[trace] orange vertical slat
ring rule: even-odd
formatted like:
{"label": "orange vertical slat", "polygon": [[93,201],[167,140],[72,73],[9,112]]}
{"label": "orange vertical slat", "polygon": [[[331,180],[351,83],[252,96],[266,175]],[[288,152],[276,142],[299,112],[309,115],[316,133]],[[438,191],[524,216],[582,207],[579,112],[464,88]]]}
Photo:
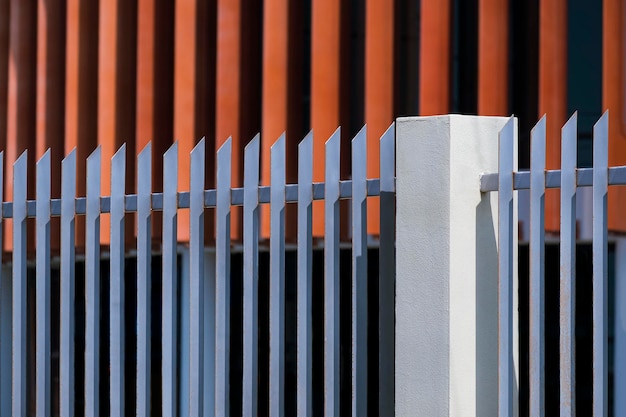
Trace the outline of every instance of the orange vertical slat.
{"label": "orange vertical slat", "polygon": [[[379,139],[393,120],[394,112],[394,0],[366,0],[365,59],[365,122],[367,126],[368,146],[367,150],[368,160],[367,174],[369,178],[379,178]],[[368,203],[368,234],[379,234],[379,208],[378,199],[369,198]]]}
{"label": "orange vertical slat", "polygon": [[[603,107],[610,110],[609,131],[609,166],[626,165],[626,115],[625,111],[626,87],[624,71],[626,71],[624,38],[626,34],[625,8],[623,0],[603,0]],[[611,231],[626,233],[626,217],[623,213],[626,202],[626,190],[622,187],[610,187],[608,197],[608,226]]]}
{"label": "orange vertical slat", "polygon": [[508,112],[508,80],[509,68],[508,61],[509,29],[510,25],[508,15],[509,0],[479,0],[479,6],[478,85],[478,111],[479,115],[496,116],[506,116]]}
{"label": "orange vertical slat", "polygon": [[[7,130],[5,194],[7,200],[11,201],[13,193],[12,182],[12,164],[24,150],[30,149],[29,158],[28,194],[30,199],[34,194],[34,173],[33,164],[35,151],[36,123],[36,33],[37,26],[36,17],[36,3],[13,0],[10,5],[10,24],[7,114]],[[5,249],[9,249],[12,241],[11,225],[7,224],[5,228]],[[34,241],[34,231],[29,229],[29,243]]]}
{"label": "orange vertical slat", "polygon": [[[261,167],[262,171],[261,180],[264,185],[270,185],[270,157],[271,147],[276,140],[283,132],[287,132],[287,128],[289,112],[289,102],[288,98],[289,86],[289,0],[267,0],[264,2],[263,47],[262,123],[261,152],[262,158]],[[262,227],[261,236],[268,239],[270,234],[269,220],[269,206],[262,206]]]}
{"label": "orange vertical slat", "polygon": [[[98,91],[98,144],[102,146],[102,175],[101,182],[103,195],[110,195],[110,159],[123,143],[127,143],[126,186],[127,192],[134,190],[135,142],[135,83],[136,71],[135,67],[136,57],[136,4],[119,0],[100,2],[99,30]],[[109,242],[109,216],[103,216],[101,226],[101,242]],[[128,215],[125,223],[127,245],[135,242],[133,235],[133,223]]]}
{"label": "orange vertical slat", "polygon": [[[547,113],[546,138],[547,143],[546,164],[546,169],[558,169],[560,165],[560,129],[567,119],[567,0],[541,0],[539,14],[539,111],[538,118]],[[559,195],[558,190],[547,190],[545,201],[545,225],[547,231],[559,231]]]}
{"label": "orange vertical slat", "polygon": [[[243,144],[252,138],[242,138],[240,129],[241,117],[241,66],[241,31],[242,9],[241,0],[218,0],[217,19],[216,99],[215,122],[215,143],[217,149],[230,137],[232,137],[233,154],[232,165],[232,180],[233,186],[242,186],[242,177],[240,173],[243,165]],[[232,221],[231,232],[233,239],[237,239],[240,235],[239,215],[236,209],[232,215]]]}
{"label": "orange vertical slat", "polygon": [[[174,93],[174,137],[179,145],[179,190],[189,191],[189,181],[190,169],[189,154],[198,140],[195,129],[196,109],[196,103],[198,92],[198,87],[196,83],[197,48],[196,41],[196,14],[198,5],[196,0],[178,0],[176,4],[175,42]],[[183,211],[178,214],[178,234],[179,240],[187,241],[189,237],[189,217],[187,212]]]}
{"label": "orange vertical slat", "polygon": [[[60,162],[64,155],[64,98],[65,76],[65,8],[64,2],[57,0],[38,0],[37,59],[37,122],[36,145],[36,159],[39,159],[49,148],[51,153],[51,196],[59,199],[61,186],[60,169]],[[59,231],[60,223],[55,219],[51,223],[52,229],[51,243],[53,250],[59,247]]]}
{"label": "orange vertical slat", "polygon": [[[66,156],[75,147],[77,151],[77,178],[81,179],[85,178],[86,170],[86,158],[95,148],[97,144],[97,102],[98,50],[98,5],[94,2],[79,0],[68,0],[66,4],[65,95],[65,113],[64,118],[65,140],[63,152]],[[83,217],[78,217],[76,224],[76,244],[79,248],[84,245],[85,232]],[[78,196],[84,196],[86,191],[86,181],[79,180],[77,184],[77,192]]]}
{"label": "orange vertical slat", "polygon": [[[8,99],[8,79],[9,57],[10,12],[10,0],[0,0],[0,150],[6,151],[7,137]],[[5,167],[7,166],[6,159],[7,156],[5,151]],[[0,262],[2,259],[2,250],[0,250]],[[0,240],[0,245],[5,248],[4,244]],[[4,175],[7,175],[5,170]]]}
{"label": "orange vertical slat", "polygon": [[420,27],[420,55],[419,110],[421,115],[430,115],[445,114],[449,112],[450,92],[450,0],[424,0],[421,4]]}
{"label": "orange vertical slat", "polygon": [[[174,37],[174,4],[170,2],[164,2],[156,0],[139,0],[138,4],[137,43],[137,86],[136,109],[136,153],[141,152],[148,142],[152,142],[152,183],[153,191],[162,192],[162,156],[173,141],[173,99]],[[153,216],[153,226],[152,237],[154,241],[159,242],[161,237],[160,230],[162,220],[158,211]]]}
{"label": "orange vertical slat", "polygon": [[[340,23],[341,15],[341,2],[333,0],[320,0],[312,3],[311,77],[311,125],[314,135],[314,143],[313,147],[314,159],[313,180],[317,182],[324,182],[325,158],[324,144],[341,123],[340,90],[340,55],[341,33]],[[317,202],[313,204],[313,236],[323,236],[324,230],[323,203]]]}

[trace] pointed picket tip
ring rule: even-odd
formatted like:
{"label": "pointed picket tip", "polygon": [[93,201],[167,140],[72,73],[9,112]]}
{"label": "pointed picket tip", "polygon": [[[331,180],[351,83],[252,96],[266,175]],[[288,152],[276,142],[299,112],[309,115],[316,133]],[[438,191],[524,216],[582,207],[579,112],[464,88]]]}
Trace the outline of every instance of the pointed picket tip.
{"label": "pointed picket tip", "polygon": [[353,146],[362,142],[366,141],[367,137],[367,125],[365,124],[354,137],[352,141]]}
{"label": "pointed picket tip", "polygon": [[576,140],[577,129],[578,111],[575,111],[568,120],[562,127],[562,141],[564,144],[567,139],[569,144],[569,138],[573,135]]}
{"label": "pointed picket tip", "polygon": [[328,139],[327,141],[326,139],[325,145],[328,146],[332,143],[333,144],[338,141],[340,141],[341,133],[341,127],[338,127]]}
{"label": "pointed picket tip", "polygon": [[244,155],[248,153],[249,152],[255,152],[259,149],[260,139],[260,135],[258,132],[253,138],[252,140],[248,142],[244,149]]}
{"label": "pointed picket tip", "polygon": [[124,155],[125,158],[126,152],[126,143],[125,143],[121,145],[111,159],[112,161],[116,159],[121,158],[121,155]]}
{"label": "pointed picket tip", "polygon": [[13,164],[14,170],[15,170],[18,165],[19,165],[21,169],[21,164],[25,164],[28,156],[28,150],[24,150],[16,160]]}
{"label": "pointed picket tip", "polygon": [[547,120],[546,114],[544,114],[531,130],[531,136],[534,134],[539,134],[543,133],[545,137],[546,125],[546,118]]}
{"label": "pointed picket tip", "polygon": [[395,121],[393,121],[381,136],[380,138],[380,142],[389,140],[395,136]]}
{"label": "pointed picket tip", "polygon": [[138,159],[146,157],[145,155],[151,155],[152,151],[152,143],[151,141],[147,143],[138,155]]}
{"label": "pointed picket tip", "polygon": [[219,158],[219,154],[225,152],[230,153],[232,148],[232,136],[229,136],[225,142],[219,147],[217,152],[218,154],[218,160]]}
{"label": "pointed picket tip", "polygon": [[284,147],[285,145],[286,138],[286,134],[284,131],[274,142],[271,146],[270,148],[273,153],[274,149],[275,148]]}
{"label": "pointed picket tip", "polygon": [[173,157],[174,153],[176,156],[178,153],[178,141],[176,141],[172,143],[172,144],[163,155],[163,159],[165,160],[169,160]]}
{"label": "pointed picket tip", "polygon": [[193,155],[195,153],[204,153],[205,151],[206,146],[205,145],[205,137],[202,137],[191,151],[189,155]]}
{"label": "pointed picket tip", "polygon": [[298,151],[300,152],[307,151],[312,152],[313,138],[313,130],[310,130],[308,133],[302,140],[298,145]]}
{"label": "pointed picket tip", "polygon": [[45,164],[47,160],[49,163],[51,152],[50,148],[48,148],[44,153],[38,160],[36,163],[36,166],[39,166],[40,163]]}
{"label": "pointed picket tip", "polygon": [[609,111],[608,109],[607,109],[594,125],[594,142],[597,134],[598,135],[607,136],[608,134]]}

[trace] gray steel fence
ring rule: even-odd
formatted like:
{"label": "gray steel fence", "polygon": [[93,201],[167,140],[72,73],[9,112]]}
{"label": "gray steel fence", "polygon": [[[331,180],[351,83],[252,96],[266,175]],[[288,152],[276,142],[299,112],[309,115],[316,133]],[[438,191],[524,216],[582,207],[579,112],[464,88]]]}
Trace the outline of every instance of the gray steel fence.
{"label": "gray steel fence", "polygon": [[[176,143],[163,155],[163,193],[151,192],[152,149],[149,144],[137,157],[137,194],[125,195],[126,147],[122,146],[111,160],[111,196],[101,196],[102,153],[99,147],[87,159],[86,196],[77,196],[76,151],[72,151],[62,162],[61,199],[51,199],[51,160],[49,151],[36,163],[36,200],[27,200],[27,152],[14,163],[13,202],[3,202],[0,212],[0,241],[4,218],[13,220],[12,278],[0,277],[0,326],[12,316],[11,333],[2,332],[0,367],[12,363],[12,369],[0,369],[0,412],[2,416],[27,414],[28,386],[35,385],[36,415],[51,415],[51,332],[55,327],[51,321],[51,217],[61,217],[60,264],[59,391],[60,415],[76,415],[76,359],[83,351],[76,351],[76,299],[84,299],[84,414],[91,417],[100,414],[101,402],[108,401],[110,415],[123,416],[133,384],[136,415],[149,415],[155,380],[151,372],[151,317],[152,243],[151,228],[153,212],[162,212],[161,274],[161,414],[178,416],[181,402],[191,415],[230,415],[231,364],[231,207],[243,205],[243,332],[242,415],[250,416],[259,413],[259,361],[269,361],[269,412],[274,416],[284,415],[286,390],[296,396],[298,416],[313,415],[313,334],[312,311],[313,260],[312,201],[324,199],[324,361],[323,394],[325,415],[339,416],[340,390],[340,335],[350,332],[352,415],[367,415],[368,402],[368,331],[377,333],[376,384],[380,415],[393,415],[394,347],[395,132],[393,124],[380,139],[380,179],[366,179],[367,143],[365,127],[352,140],[352,178],[340,179],[340,129],[326,142],[325,182],[313,183],[313,137],[310,133],[298,146],[298,184],[286,184],[284,134],[271,148],[271,186],[259,186],[260,140],[258,135],[245,147],[244,188],[231,188],[232,147],[230,138],[216,153],[216,189],[205,189],[205,140],[200,141],[190,154],[190,191],[178,191],[178,148]],[[285,387],[285,204],[297,203],[297,386]],[[269,358],[259,358],[259,208],[266,203],[270,210]],[[176,353],[181,343],[177,317],[179,266],[177,234],[177,212],[189,211],[189,311],[188,355]],[[340,328],[340,221],[339,200],[351,200],[351,329]],[[136,213],[136,352],[126,352],[125,327],[135,325],[125,308],[125,283],[130,277],[125,268],[125,213]],[[27,218],[36,218],[35,300],[36,320],[36,346],[34,379],[27,374]],[[368,318],[368,254],[367,198],[380,196],[379,272],[377,280],[378,318]],[[110,228],[108,295],[109,357],[102,359],[101,320],[101,283],[100,215],[109,212]],[[215,281],[205,280],[205,209],[215,209]],[[76,279],[75,226],[77,216],[85,216],[84,294],[76,292]],[[185,397],[180,397],[180,359],[188,356],[188,389]],[[127,380],[128,355],[136,358],[135,380]],[[108,387],[103,387],[102,360],[108,361]],[[0,185],[3,160],[0,152]]]}
{"label": "gray steel fence", "polygon": [[[593,416],[608,416],[608,263],[607,194],[609,185],[626,185],[626,166],[608,168],[608,111],[595,124],[593,134],[593,168],[577,168],[577,114],[573,115],[562,128],[561,145],[561,170],[546,170],[546,117],[542,118],[531,132],[531,149],[530,170],[522,172],[514,170],[516,133],[515,121],[512,117],[499,134],[499,173],[484,174],[481,178],[481,191],[498,191],[499,195],[499,381],[499,416],[511,416],[513,411],[513,311],[513,278],[514,217],[514,190],[530,189],[529,286],[529,329],[530,335],[529,358],[529,413],[533,416],[545,416],[545,259],[544,196],[547,188],[560,188],[560,276],[559,280],[560,306],[560,348],[560,416],[575,416],[576,396],[575,362],[576,248],[576,196],[578,187],[593,187],[593,247],[592,251],[593,275]],[[615,351],[615,356],[625,353]]]}

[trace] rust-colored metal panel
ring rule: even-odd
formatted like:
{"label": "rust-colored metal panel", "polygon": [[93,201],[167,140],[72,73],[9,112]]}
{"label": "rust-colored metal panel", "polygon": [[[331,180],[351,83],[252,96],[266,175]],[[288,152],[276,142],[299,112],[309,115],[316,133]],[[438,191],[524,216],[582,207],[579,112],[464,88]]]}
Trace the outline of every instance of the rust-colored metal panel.
{"label": "rust-colored metal panel", "polygon": [[[97,145],[97,109],[98,43],[98,3],[81,0],[67,0],[66,5],[66,18],[65,59],[64,124],[65,138],[63,152],[65,156],[76,147],[77,153],[77,178],[86,178],[86,159]],[[83,218],[79,217],[76,222],[76,247],[84,247],[85,231]],[[78,181],[77,188],[77,195],[84,196],[86,191],[86,185],[84,181]]]}
{"label": "rust-colored metal panel", "polygon": [[[98,51],[99,55],[98,68],[98,143],[102,148],[103,165],[101,182],[103,195],[110,195],[110,159],[123,143],[127,143],[126,192],[134,190],[135,182],[135,116],[137,9],[136,3],[119,0],[100,2]],[[133,215],[127,215],[125,223],[126,231],[125,239],[127,246],[135,244]],[[101,222],[101,243],[109,243],[109,215],[103,215]]]}
{"label": "rust-colored metal panel", "polygon": [[[190,171],[189,155],[198,139],[196,136],[195,125],[196,114],[195,107],[198,91],[196,83],[197,59],[196,30],[196,20],[197,0],[177,0],[176,5],[175,41],[174,92],[174,137],[179,147],[179,166],[178,183],[179,191],[188,191],[190,183],[189,179]],[[178,215],[178,240],[185,241],[189,240],[189,213],[182,210]]]}
{"label": "rust-colored metal panel", "polygon": [[[215,142],[216,150],[229,137],[233,138],[232,169],[232,186],[243,186],[243,150],[245,146],[261,128],[261,75],[262,67],[261,56],[262,34],[261,30],[262,24],[261,18],[263,13],[261,2],[247,2],[244,8],[241,0],[219,0],[217,4],[217,39],[215,118]],[[232,210],[231,236],[234,240],[241,239],[240,211],[237,207]]]}
{"label": "rust-colored metal panel", "polygon": [[[148,142],[152,142],[152,186],[154,192],[162,192],[162,156],[171,144],[173,140],[174,54],[174,3],[155,0],[139,0],[138,4],[137,51],[137,86],[136,109],[136,153],[141,152]],[[160,211],[152,214],[152,237],[154,242],[160,242],[162,221]]]}
{"label": "rust-colored metal panel", "polygon": [[[28,198],[34,198],[34,166],[36,127],[36,46],[37,16],[36,3],[13,0],[10,5],[10,26],[7,113],[7,129],[5,190],[6,199],[11,201],[13,193],[13,175],[12,164],[21,154],[25,150],[30,149],[28,160],[31,173],[28,177]],[[5,250],[9,250],[12,241],[11,224],[7,220],[4,236]],[[28,242],[34,243],[34,230],[31,226],[28,233]],[[35,246],[31,243],[28,249],[33,250]]]}
{"label": "rust-colored metal panel", "polygon": [[[626,58],[625,49],[626,24],[624,13],[626,13],[624,2],[620,0],[603,0],[603,107],[610,110],[609,129],[609,166],[626,165],[626,83],[624,71],[626,71]],[[608,197],[608,229],[615,232],[626,232],[626,217],[623,213],[626,202],[626,189],[622,187],[610,187]]]}
{"label": "rust-colored metal panel", "polygon": [[[65,77],[65,2],[58,0],[38,0],[37,35],[37,108],[36,157],[37,161],[49,148],[51,153],[51,198],[60,198],[61,185],[60,170],[60,164],[64,154],[64,99]],[[60,247],[60,222],[55,217],[51,222],[51,251],[56,252]]]}
{"label": "rust-colored metal panel", "polygon": [[[546,169],[558,169],[560,165],[560,134],[561,128],[567,119],[567,0],[541,0],[539,14],[539,111],[538,118],[547,113],[546,138]],[[557,232],[560,227],[560,214],[559,194],[558,190],[547,190],[545,197],[545,226],[547,231]]]}
{"label": "rust-colored metal panel", "polygon": [[[241,0],[218,0],[217,19],[216,101],[215,120],[215,142],[216,150],[230,137],[232,137],[232,186],[243,186],[242,163],[243,152],[242,139],[240,130],[241,70]],[[239,239],[241,235],[241,210],[234,208],[231,212],[231,239]]]}
{"label": "rust-colored metal panel", "polygon": [[[340,71],[341,19],[341,2],[333,0],[320,0],[312,3],[311,68],[311,125],[314,135],[313,151],[314,155],[313,180],[317,182],[324,182],[325,159],[324,144],[341,123]],[[324,230],[323,203],[315,202],[313,206],[313,235],[317,237],[323,236]]]}
{"label": "rust-colored metal panel", "polygon": [[[287,122],[289,115],[288,93],[289,89],[289,12],[290,2],[286,0],[266,0],[264,4],[263,45],[263,80],[261,154],[262,158],[261,165],[261,180],[264,185],[270,185],[270,150],[272,145],[281,134],[287,131]],[[262,238],[268,239],[270,234],[269,213],[269,206],[265,205],[261,207],[262,213],[262,223],[261,234]]]}
{"label": "rust-colored metal panel", "polygon": [[447,114],[450,110],[450,0],[425,0],[421,2],[420,55],[419,111],[421,115],[432,115]]}
{"label": "rust-colored metal panel", "polygon": [[[394,0],[366,0],[365,54],[365,122],[367,126],[367,174],[368,178],[379,178],[379,156],[380,152],[379,139],[393,121],[394,113]],[[379,221],[380,215],[378,198],[369,198],[368,203],[368,233],[378,235],[380,226]]]}
{"label": "rust-colored metal panel", "polygon": [[[7,140],[8,97],[8,83],[9,51],[10,15],[10,0],[1,0],[0,3],[0,150],[6,150]],[[6,247],[3,242],[0,242],[3,249]],[[0,250],[0,261],[2,257],[2,250]],[[8,178],[5,167],[5,178]],[[5,162],[4,166],[9,165]]]}
{"label": "rust-colored metal panel", "polygon": [[479,115],[496,116],[506,116],[508,112],[508,83],[509,67],[508,63],[509,53],[509,0],[479,0],[478,61],[478,111]]}

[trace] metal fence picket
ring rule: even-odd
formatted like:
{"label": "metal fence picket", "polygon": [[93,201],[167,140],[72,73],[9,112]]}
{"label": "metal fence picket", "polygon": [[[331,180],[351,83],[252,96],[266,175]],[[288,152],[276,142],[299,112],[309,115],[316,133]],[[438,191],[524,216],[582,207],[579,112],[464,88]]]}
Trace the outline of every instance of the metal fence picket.
{"label": "metal fence picket", "polygon": [[50,416],[51,408],[50,382],[51,362],[50,328],[51,322],[50,317],[51,313],[50,302],[51,285],[50,280],[50,204],[42,203],[50,201],[51,195],[51,163],[50,150],[47,150],[37,163],[36,182],[36,198],[38,203],[36,209],[36,239],[37,243],[36,256],[36,345],[36,415],[45,417]]}

